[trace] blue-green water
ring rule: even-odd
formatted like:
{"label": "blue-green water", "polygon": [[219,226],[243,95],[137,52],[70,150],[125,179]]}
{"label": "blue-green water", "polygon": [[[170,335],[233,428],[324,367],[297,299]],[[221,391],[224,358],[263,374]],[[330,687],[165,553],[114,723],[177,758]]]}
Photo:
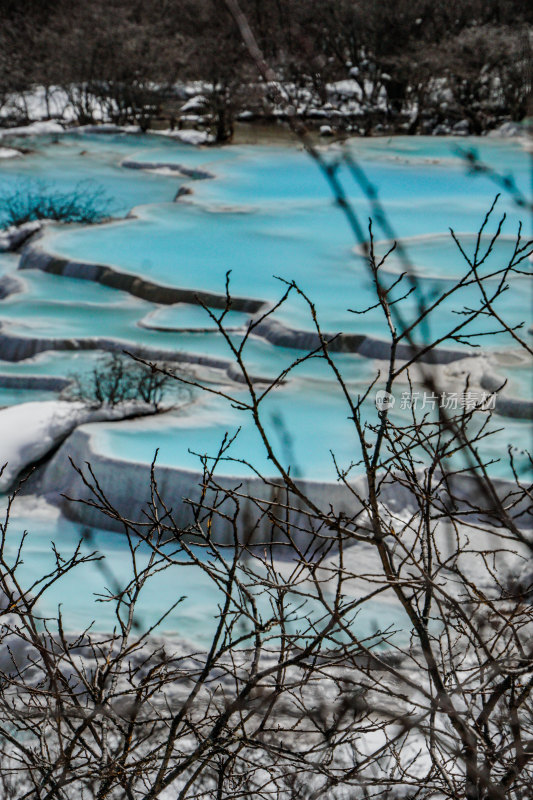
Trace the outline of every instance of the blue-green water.
{"label": "blue-green water", "polygon": [[[53,226],[46,231],[42,246],[47,251],[76,260],[100,263],[171,286],[224,294],[225,272],[230,269],[232,293],[273,303],[285,289],[278,279],[293,280],[315,301],[321,327],[330,333],[351,332],[387,339],[386,321],[379,307],[362,314],[353,313],[375,304],[375,290],[343,215],[333,203],[328,186],[309,157],[296,147],[269,146],[216,149],[193,148],[155,136],[77,134],[28,140],[34,151],[1,166],[1,179],[13,185],[30,177],[51,181],[63,191],[90,177],[113,199],[115,213],[123,216],[136,206],[136,217],[100,226]],[[457,151],[457,140],[399,137],[393,139],[354,140],[348,145],[379,194],[397,234],[401,237],[419,278],[420,292],[428,304],[449,291],[468,268],[447,228],[454,227],[468,257],[474,252],[476,232],[497,190],[487,177],[470,177]],[[0,322],[10,336],[45,339],[113,339],[127,349],[139,345],[170,353],[231,360],[230,350],[206,312],[194,305],[159,306],[94,283],[27,270],[22,273],[26,291],[4,299],[0,305]],[[290,431],[298,469],[311,478],[330,474],[331,460],[326,441],[331,431],[340,436],[329,446],[346,460],[359,457],[344,429],[346,412],[327,367],[315,359],[299,369],[306,386],[290,383],[276,391],[271,410],[265,403],[265,416]],[[149,460],[163,430],[167,463],[189,465],[188,447],[173,446],[175,421],[171,414],[168,422],[158,423],[153,432],[103,425],[98,447],[123,448],[125,458]],[[476,149],[482,159],[514,178],[520,190],[527,192],[528,155],[519,143],[462,138],[460,147]],[[3,368],[9,374],[67,375],[93,368],[98,353],[52,352]],[[507,216],[500,236],[482,269],[485,274],[506,264],[512,254],[520,211],[509,196],[503,195],[480,243],[486,248],[503,212]],[[457,294],[452,294],[414,338],[441,337],[462,319],[461,313],[482,303],[479,288],[472,281]],[[245,350],[249,372],[271,379],[302,352],[283,349],[253,335]],[[529,276],[511,275],[506,291],[496,301],[494,309],[526,335],[530,313]],[[225,431],[241,424],[232,408],[220,406],[215,417],[205,411],[203,425],[196,411],[189,421],[190,439],[196,438],[202,452],[220,441]],[[287,327],[311,331],[314,325],[307,303],[293,292],[275,317]],[[375,365],[366,359],[345,355],[334,357],[348,380],[357,382],[357,392],[377,373]],[[490,352],[516,346],[511,337],[480,317],[469,326],[467,334],[491,333],[478,341]],[[166,164],[210,172],[214,179],[190,180],[175,173],[162,175],[126,167],[123,163],[149,166]],[[364,221],[372,209],[344,165],[339,172],[356,211]],[[240,438],[239,458],[251,449],[262,465],[263,454],[245,420]],[[395,281],[403,265],[394,252],[383,267],[383,282]],[[528,367],[514,367],[510,386],[520,394],[528,385]],[[401,305],[402,320],[412,321],[421,294],[410,296]],[[248,315],[231,311],[225,323],[231,328],[244,328]],[[170,202],[185,181],[193,191],[181,203]],[[378,257],[388,249],[383,233],[376,229]],[[466,343],[447,338],[442,345],[472,352]],[[15,269],[15,257],[2,256],[3,272]],[[369,422],[376,417],[372,400],[364,406]],[[331,163],[339,158],[336,145],[324,154]],[[331,421],[339,414],[339,431]],[[300,414],[294,411],[295,403],[302,403]],[[521,269],[530,272],[527,259]],[[230,334],[238,345],[239,333]]]}
{"label": "blue-green water", "polygon": [[[28,500],[22,500],[14,506],[10,522],[8,544],[5,553],[7,562],[15,559],[23,530],[29,531],[22,553],[22,562],[17,571],[19,586],[38,592],[35,582],[54,568],[55,558],[51,541],[64,559],[69,559],[82,539],[81,552],[84,556],[95,555],[100,559],[81,564],[65,574],[43,594],[37,606],[37,614],[52,621],[61,613],[64,629],[68,632],[78,632],[93,624],[93,630],[109,632],[118,625],[115,603],[104,598],[125,588],[134,576],[134,565],[125,535],[97,529],[86,530],[60,516],[31,507]],[[181,562],[162,570],[160,562],[156,575],[145,583],[136,606],[134,634],[138,634],[151,626],[179,600],[178,606],[168,614],[154,632],[168,636],[177,636],[199,646],[208,647],[218,623],[218,609],[224,597],[214,582],[199,565],[182,552],[175,557]],[[399,630],[406,625],[402,613],[389,598],[362,608],[355,622],[358,635],[363,639],[389,627]],[[150,551],[147,545],[136,542],[135,569],[139,573],[148,566]],[[304,613],[313,614],[314,602],[311,598],[304,612],[301,597],[285,597],[286,609],[299,607],[299,618]],[[194,557],[203,564],[215,564],[213,553],[203,548],[193,547]],[[271,613],[267,593],[257,595],[258,611],[266,621]],[[232,553],[229,549],[221,552],[222,558],[230,565]],[[288,621],[288,630],[302,630],[302,624]],[[245,622],[239,631],[241,635],[247,631]],[[261,575],[262,567],[257,563],[254,568]],[[124,620],[127,614],[124,607],[120,612]],[[176,551],[172,548],[164,548],[168,554]],[[246,582],[244,573],[239,577]]]}
{"label": "blue-green water", "polygon": [[[316,165],[299,148],[275,146],[198,149],[154,136],[77,134],[23,140],[31,152],[0,165],[0,191],[21,188],[37,180],[64,192],[82,184],[102,188],[116,221],[98,226],[49,226],[41,240],[43,250],[72,260],[103,264],[168,286],[224,294],[226,272],[230,269],[233,294],[275,303],[286,287],[279,279],[297,282],[315,303],[322,329],[387,339],[386,321],[377,307],[364,315],[352,313],[375,304],[375,291],[350,230]],[[426,303],[451,290],[468,267],[448,233],[452,226],[469,256],[475,246],[474,236],[498,189],[486,176],[470,177],[456,151],[457,139],[402,138],[353,141],[348,145],[376,188],[394,228],[407,250]],[[18,256],[0,254],[0,274],[22,278],[24,290],[0,301],[1,332],[27,340],[112,339],[127,349],[139,345],[186,357],[208,357],[231,363],[231,351],[207,313],[196,305],[162,306],[92,282],[29,270],[17,272]],[[249,415],[223,399],[206,396],[186,409],[148,420],[87,426],[96,451],[131,461],[150,462],[157,447],[160,465],[197,468],[198,454],[215,454],[225,432],[241,431],[219,471],[226,475],[247,474],[243,458],[268,475],[273,470]],[[292,378],[269,395],[260,408],[281,462],[298,475],[317,480],[336,479],[332,450],[342,468],[362,457],[346,403],[326,364],[315,359],[303,363]],[[162,575],[156,591],[147,593],[146,618],[159,614],[179,593],[190,597],[168,622],[168,629],[199,640],[211,627],[216,599],[195,567]],[[19,362],[0,361],[0,376],[64,376],[91,371],[101,356],[100,351],[52,350]],[[481,157],[503,173],[513,175],[520,190],[528,193],[528,155],[518,143],[462,139],[459,145],[478,149]],[[530,363],[516,360],[519,349],[507,332],[480,339],[486,352],[498,352],[498,372],[509,378],[509,393],[523,398],[531,395]],[[74,524],[32,516],[25,523],[32,532],[25,567],[36,574],[44,566],[51,536],[71,547],[80,532]],[[494,308],[526,337],[531,321],[530,262],[523,262],[524,276],[513,275]],[[501,216],[506,213],[501,235],[483,269],[484,275],[509,261],[522,211],[504,193],[481,241],[486,248]],[[244,348],[249,373],[272,379],[304,351],[280,347],[253,334]],[[483,442],[483,454],[501,462],[491,467],[493,475],[509,475],[505,460],[508,445],[525,448],[529,439],[529,422],[494,416],[492,427],[502,429]],[[107,625],[110,605],[93,606],[91,593],[102,575],[86,566],[86,578],[65,578],[73,629],[92,614]],[[431,336],[441,336],[459,321],[461,312],[480,306],[480,290],[473,283],[444,302],[429,324]],[[370,359],[344,353],[334,357],[353,394],[362,393],[379,367]],[[310,331],[314,326],[306,301],[293,292],[275,318],[289,328]],[[373,209],[345,167],[338,171],[364,228]],[[119,573],[124,564],[125,544],[116,534],[98,532],[99,546]],[[150,172],[125,166],[131,162],[147,166],[166,164],[210,172],[214,179],[193,180],[171,171]],[[49,392],[0,388],[0,405],[53,396]],[[226,319],[232,343],[238,344],[249,315],[232,310]],[[383,267],[383,281],[392,282],[403,267],[394,253]],[[413,295],[401,304],[403,317],[410,321],[421,298]],[[374,224],[378,255],[386,251],[388,234]],[[378,420],[371,395],[361,410],[370,425]],[[484,319],[478,319],[467,333],[488,333]],[[186,183],[192,191],[175,204],[174,196]],[[442,344],[469,352],[467,345],[448,339]],[[52,593],[44,609],[49,613],[61,597]],[[246,400],[243,388],[231,386],[235,398]],[[325,154],[330,162],[338,158],[335,146]],[[403,419],[407,413],[396,407],[394,419]],[[525,457],[518,453],[519,468],[525,467]]]}

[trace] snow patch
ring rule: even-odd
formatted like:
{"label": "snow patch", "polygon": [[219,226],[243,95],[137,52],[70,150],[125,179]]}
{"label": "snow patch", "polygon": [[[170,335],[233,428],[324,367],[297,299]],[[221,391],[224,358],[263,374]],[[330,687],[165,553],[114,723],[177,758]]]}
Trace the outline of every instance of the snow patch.
{"label": "snow patch", "polygon": [[215,143],[215,137],[206,131],[194,130],[192,129],[176,130],[167,129],[165,130],[150,131],[154,134],[166,136],[175,139],[184,143],[196,146]]}
{"label": "snow patch", "polygon": [[43,228],[41,221],[30,221],[17,226],[11,226],[0,232],[0,252],[9,252],[17,249],[33,235]]}
{"label": "snow patch", "polygon": [[1,117],[13,119],[47,120],[52,118],[75,119],[68,94],[64,88],[52,85],[48,87],[40,85],[24,92],[13,93],[9,95],[6,102],[0,112]]}
{"label": "snow patch", "polygon": [[78,426],[89,422],[118,420],[134,414],[153,413],[153,408],[138,404],[125,404],[115,407],[92,408],[80,402],[53,400],[28,402],[6,408],[0,410],[0,462],[6,465],[0,477],[0,491],[8,491],[22,470],[42,458]]}
{"label": "snow patch", "polygon": [[0,147],[0,159],[9,159],[23,156],[21,152],[13,148],[5,147]]}
{"label": "snow patch", "polygon": [[524,127],[519,123],[509,121],[504,123],[497,128],[489,132],[488,136],[492,138],[514,138],[521,137],[525,135]]}
{"label": "snow patch", "polygon": [[63,133],[64,131],[64,126],[56,121],[51,120],[49,121],[39,121],[23,126],[10,128],[0,129],[0,138],[4,136],[27,136]]}
{"label": "snow patch", "polygon": [[200,112],[204,111],[206,106],[208,102],[206,97],[202,95],[197,95],[188,99],[181,107],[180,112]]}

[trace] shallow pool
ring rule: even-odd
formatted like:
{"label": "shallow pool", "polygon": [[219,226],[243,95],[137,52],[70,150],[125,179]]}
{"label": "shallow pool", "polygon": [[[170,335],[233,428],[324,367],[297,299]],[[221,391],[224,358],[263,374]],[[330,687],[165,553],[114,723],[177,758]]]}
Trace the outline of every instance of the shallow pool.
{"label": "shallow pool", "polygon": [[[65,575],[45,592],[38,604],[37,614],[51,620],[52,629],[60,609],[66,632],[80,632],[92,624],[95,631],[107,632],[117,625],[113,602],[103,601],[107,593],[123,589],[133,577],[133,565],[128,543],[125,535],[97,529],[88,530],[59,516],[48,506],[37,502],[31,496],[23,498],[15,504],[11,518],[6,556],[8,560],[15,558],[22,533],[27,530],[23,561],[17,573],[22,586],[29,587],[46,572],[53,570],[55,559],[51,541],[64,559],[71,556],[81,539],[83,555],[95,553],[101,559],[80,565]],[[134,634],[153,626],[181,597],[181,602],[163,621],[156,631],[167,636],[179,637],[198,647],[208,647],[218,622],[218,607],[224,596],[199,565],[188,563],[184,565],[171,565],[146,584],[136,609]],[[391,598],[363,607],[352,627],[361,638],[372,636],[378,628],[382,630],[390,626],[397,630],[405,626],[406,621],[401,611]],[[138,571],[147,566],[150,551],[147,545],[139,544],[136,556]],[[267,598],[258,596],[258,611],[268,618],[270,610]],[[203,563],[212,559],[212,554],[196,546],[194,553]],[[301,605],[301,598],[295,598],[295,604]],[[312,613],[313,605],[311,600],[308,606]]]}
{"label": "shallow pool", "polygon": [[[42,238],[42,249],[70,259],[100,263],[165,285],[224,294],[226,271],[231,270],[230,290],[236,295],[274,303],[286,289],[283,280],[295,280],[314,302],[322,329],[329,333],[346,332],[387,339],[387,324],[380,307],[363,314],[355,313],[375,304],[375,291],[364,259],[358,252],[345,219],[332,200],[329,188],[310,158],[297,147],[278,146],[195,148],[157,136],[73,134],[24,140],[29,153],[0,166],[0,178],[13,182],[28,176],[57,180],[63,189],[90,176],[114,197],[122,215],[141,203],[135,218],[97,226],[51,226]],[[447,228],[454,227],[468,258],[476,248],[475,233],[497,190],[487,177],[469,177],[456,148],[473,148],[500,172],[512,174],[520,190],[527,191],[528,155],[519,143],[476,138],[448,139],[398,137],[390,139],[353,140],[346,145],[376,187],[419,279],[419,291],[402,302],[399,326],[410,323],[422,300],[429,305],[448,292],[468,268]],[[144,347],[175,357],[210,358],[229,365],[233,355],[210,316],[196,304],[161,306],[88,281],[25,270],[19,273],[26,290],[0,301],[0,321],[7,336],[66,343],[72,337],[98,348],[105,339],[125,348]],[[319,475],[329,474],[331,463],[325,442],[334,426],[345,458],[351,457],[351,446],[344,435],[344,413],[334,400],[337,390],[325,365],[316,359],[305,363],[299,372],[305,383],[289,383],[274,394],[269,414],[282,421],[294,440],[295,468],[308,475],[315,460]],[[459,294],[451,294],[413,337],[419,342],[442,337],[484,301],[472,280]],[[195,445],[190,436],[186,448],[171,449],[173,424],[157,423],[154,433],[125,433],[117,426],[114,447],[130,458],[148,459],[159,435],[165,438],[161,452],[174,463],[188,463],[187,449]],[[507,263],[514,246],[519,214],[510,197],[503,195],[485,231],[480,250],[486,248],[503,212],[507,215],[501,235],[481,269],[486,274]],[[92,369],[98,354],[50,353],[4,368],[6,373],[63,375]],[[252,336],[245,349],[249,373],[271,379],[302,353]],[[529,274],[511,275],[494,308],[526,337],[530,312]],[[472,335],[486,334],[479,341],[489,353],[516,348],[516,341],[480,316],[465,332],[468,336],[443,339],[442,345],[471,353]],[[203,406],[204,422],[191,428],[201,451],[217,444],[227,427],[238,426],[234,409],[212,417],[209,402]],[[310,332],[315,326],[307,303],[293,291],[275,318],[288,328]],[[362,386],[377,374],[373,362],[347,354],[334,356],[348,378]],[[372,212],[367,200],[345,165],[339,172],[362,222]],[[512,390],[521,394],[528,385],[529,362],[513,368]],[[381,271],[385,285],[395,280],[404,265],[393,252]],[[199,180],[172,174],[152,174],[164,164],[214,176]],[[244,424],[239,453],[257,452],[251,429]],[[231,310],[226,321],[229,328],[244,329],[249,315]],[[178,203],[169,202],[186,180],[193,193]],[[384,231],[375,230],[378,256],[388,248]],[[329,163],[339,159],[340,150],[336,144],[323,152]],[[2,271],[11,272],[17,264],[14,256],[2,257]],[[371,421],[375,410],[370,401],[365,407]],[[241,334],[236,331],[229,338],[238,346]],[[528,274],[531,265],[527,259],[520,267]]]}
{"label": "shallow pool", "polygon": [[[22,157],[0,163],[0,190],[23,190],[30,180],[67,192],[81,185],[101,189],[109,201],[108,212],[118,220],[99,226],[49,226],[39,245],[45,252],[69,260],[101,264],[163,285],[224,295],[227,271],[231,270],[231,291],[236,296],[274,303],[293,279],[314,301],[323,330],[387,338],[386,320],[378,307],[364,315],[353,313],[375,304],[375,291],[351,231],[315,164],[299,148],[282,146],[194,148],[158,136],[100,135],[80,132],[52,137],[23,138],[12,143],[28,149]],[[1,254],[0,274],[22,278],[23,290],[0,301],[4,352],[0,348],[0,375],[24,377],[60,376],[89,373],[101,357],[101,349],[109,339],[123,348],[148,347],[174,358],[217,359],[221,368],[216,377],[228,387],[231,351],[206,312],[196,304],[159,305],[89,281],[30,270],[17,272],[18,256]],[[476,148],[481,158],[504,174],[513,174],[519,191],[529,192],[529,157],[519,142],[427,137],[353,140],[347,146],[378,190],[396,236],[401,238],[419,280],[419,293],[403,302],[403,317],[411,321],[422,296],[428,304],[450,290],[467,267],[447,229],[455,229],[469,256],[475,247],[474,237],[498,189],[486,176],[470,177],[456,148]],[[248,474],[245,459],[269,476],[273,469],[249,414],[221,398],[205,395],[189,408],[149,419],[85,427],[97,453],[149,464],[159,447],[159,464],[197,470],[200,455],[214,455],[225,433],[239,433],[219,471],[226,475]],[[262,405],[263,419],[281,463],[298,476],[321,480],[336,480],[333,451],[342,469],[354,462],[353,477],[359,474],[361,453],[347,406],[325,362],[314,359],[304,362],[285,384],[271,393]],[[150,624],[179,596],[187,597],[165,622],[162,629],[206,645],[215,624],[218,593],[195,566],[163,572],[140,606],[141,623]],[[96,565],[86,565],[44,596],[39,611],[53,616],[61,601],[68,630],[78,630],[97,618],[99,629],[113,625],[112,605],[95,601],[107,581]],[[14,514],[9,545],[13,553],[21,529],[29,530],[23,569],[29,581],[51,564],[51,539],[62,551],[71,551],[82,533],[79,527],[46,509],[25,507]],[[481,341],[515,396],[530,396],[531,363],[516,358],[517,346],[508,333],[495,333],[480,318],[466,333],[487,334]],[[481,445],[493,475],[508,477],[507,451],[510,446],[521,474],[526,474],[529,421],[494,417],[492,427],[497,431]],[[279,346],[253,334],[245,347],[245,360],[251,375],[272,379],[305,352]],[[499,200],[482,244],[487,246],[502,214],[507,216],[502,233],[483,269],[497,268],[509,258],[521,213],[505,193]],[[530,275],[510,275],[507,289],[496,302],[497,310],[526,336],[530,321]],[[451,295],[417,338],[440,337],[481,301],[478,288],[471,283],[461,295]],[[128,578],[128,550],[124,536],[94,530],[94,544],[119,582]],[[333,357],[354,394],[361,393],[377,373],[375,361],[341,352]],[[288,328],[310,332],[314,324],[306,301],[293,292],[275,317]],[[371,634],[377,616],[381,624],[404,625],[397,609],[384,603],[364,611],[357,623],[362,636]],[[374,209],[345,166],[338,169],[364,230]],[[9,337],[44,342],[51,350],[15,364],[6,359]],[[0,405],[51,396],[42,390],[0,388]],[[249,315],[232,309],[227,318],[231,343],[238,346]],[[384,282],[395,281],[403,265],[393,253],[383,269]],[[384,253],[391,232],[373,224],[378,253]],[[363,419],[372,425],[378,419],[372,395],[362,406]],[[72,338],[96,348],[92,351],[64,349]],[[338,161],[340,150],[335,146],[323,151],[329,163]],[[451,338],[442,345],[470,351],[468,344]],[[236,398],[246,399],[241,384],[230,386]],[[393,419],[403,420],[402,409],[395,408]],[[141,549],[139,558],[144,564],[148,554]]]}

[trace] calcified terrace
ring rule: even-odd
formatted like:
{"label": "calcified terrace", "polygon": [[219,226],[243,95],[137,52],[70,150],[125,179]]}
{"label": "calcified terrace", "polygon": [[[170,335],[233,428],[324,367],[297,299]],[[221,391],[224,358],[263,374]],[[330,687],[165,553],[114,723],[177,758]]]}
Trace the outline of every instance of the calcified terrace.
{"label": "calcified terrace", "polygon": [[[279,279],[296,282],[316,303],[322,330],[335,339],[331,349],[351,388],[362,393],[390,354],[386,328],[378,308],[362,316],[349,311],[374,305],[374,293],[365,262],[314,164],[296,147],[195,148],[158,137],[80,132],[23,139],[26,154],[2,160],[2,182],[11,187],[38,176],[66,190],[88,179],[111,197],[111,220],[95,226],[48,224],[16,254],[1,254],[0,353],[0,400],[4,406],[31,401],[54,401],[75,374],[89,373],[104,350],[128,351],[146,359],[169,361],[177,372],[186,367],[199,380],[244,397],[245,390],[226,343],[202,303],[215,313],[224,307],[226,274],[229,269],[232,306],[225,323],[232,341],[238,341],[248,325],[276,303],[286,287]],[[242,428],[219,472],[225,486],[244,480],[247,490],[261,492],[260,482],[239,459],[251,459],[258,470],[270,475],[271,467],[250,417],[221,398],[196,394],[188,404],[151,418],[73,425],[58,450],[41,460],[36,491],[81,523],[102,525],[88,506],[65,507],[60,493],[83,497],[86,490],[68,460],[89,461],[114,502],[141,516],[151,460],[157,447],[161,490],[175,498],[196,496],[202,473],[197,453],[215,453],[224,433]],[[407,248],[424,291],[443,291],[459,277],[464,264],[447,228],[453,227],[467,251],[475,245],[474,235],[494,198],[495,188],[488,180],[468,177],[450,139],[353,140],[349,145],[381,195],[393,226]],[[289,464],[312,495],[336,497],[339,506],[350,501],[338,484],[330,450],[343,465],[360,457],[339,390],[322,363],[308,360],[271,394],[264,408],[265,423],[284,463]],[[447,341],[426,359],[446,393],[461,393],[468,375],[472,391],[491,392],[507,380],[495,410],[502,429],[484,443],[487,457],[496,457],[525,439],[531,408],[527,392],[529,364],[507,334],[481,338],[482,350]],[[294,292],[276,313],[256,327],[246,346],[246,364],[255,380],[266,383],[318,342],[306,303]],[[465,142],[526,188],[527,155],[520,143],[482,139]],[[511,198],[502,196],[486,234],[487,241],[504,211],[508,217],[487,268],[510,258],[520,215]],[[528,276],[517,277],[501,299],[500,313],[513,324],[529,319]],[[441,307],[430,332],[436,337],[446,330],[457,311],[455,298]],[[366,218],[369,205],[347,174],[342,176],[355,209]],[[392,281],[403,267],[394,253],[385,266]],[[368,420],[378,419],[372,394],[363,407]],[[473,285],[460,297],[463,306],[477,302]],[[185,524],[191,509],[178,503],[178,519]],[[412,351],[402,344],[397,357],[408,359]],[[494,475],[506,478],[505,465],[495,465]],[[377,240],[378,252],[385,253],[390,243]],[[406,299],[405,312],[414,311],[414,298]],[[409,414],[398,401],[394,414]],[[471,332],[484,333],[482,319]],[[50,521],[40,528],[48,536]]]}

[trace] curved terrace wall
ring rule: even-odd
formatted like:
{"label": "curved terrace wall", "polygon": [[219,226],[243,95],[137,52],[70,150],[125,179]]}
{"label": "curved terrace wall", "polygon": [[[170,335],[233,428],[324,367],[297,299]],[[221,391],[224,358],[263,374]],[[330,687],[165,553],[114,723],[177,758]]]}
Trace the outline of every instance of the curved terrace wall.
{"label": "curved terrace wall", "polygon": [[[82,524],[124,532],[124,526],[116,519],[105,516],[90,505],[92,494],[69,460],[80,466],[90,463],[95,476],[112,507],[133,523],[146,524],[147,502],[150,496],[151,465],[124,460],[101,453],[92,447],[90,425],[85,425],[72,433],[40,474],[39,488],[49,501],[58,505],[67,517]],[[252,521],[258,520],[257,508],[248,497],[263,499],[265,506],[278,495],[283,503],[286,493],[271,483],[267,486],[258,476],[219,476],[216,483],[224,490],[237,490],[241,497],[237,533],[256,544],[268,541],[280,542],[287,541],[266,516],[251,530]],[[155,472],[159,491],[179,528],[183,529],[194,524],[193,506],[185,500],[199,502],[203,477],[203,471],[156,465]],[[351,518],[362,509],[353,493],[343,484],[331,481],[298,480],[297,484],[316,505],[324,509],[335,508],[336,514]],[[472,522],[472,504],[486,505],[487,498],[482,496],[479,485],[473,476],[455,475],[449,481],[458,514],[464,502],[464,512]],[[396,515],[407,509],[410,515],[417,510],[417,500],[402,484],[391,477],[382,487],[381,501]],[[311,527],[303,506],[301,511],[291,513],[291,533],[296,543],[302,547],[307,543]],[[232,545],[234,533],[230,523],[218,517],[212,528],[214,541]],[[510,511],[522,527],[533,527],[533,521],[528,516],[523,503]],[[503,480],[495,480],[493,484],[501,498],[506,497],[513,485]],[[366,481],[363,475],[351,483],[364,497]],[[233,503],[226,501],[225,511],[230,515],[234,508]],[[209,491],[205,501],[207,507],[216,497]]]}
{"label": "curved terrace wall", "polygon": [[[69,502],[59,495],[64,494],[71,498],[90,501],[91,493],[70,462],[70,457],[77,466],[88,462],[111,504],[128,519],[138,523],[146,522],[145,512],[150,492],[150,465],[114,458],[94,450],[91,445],[90,425],[76,430],[62,446],[44,470],[40,480],[40,490],[50,501],[59,505],[66,516],[85,525],[106,527],[112,530],[123,531],[123,525],[82,502]],[[172,509],[176,524],[182,529],[194,523],[193,507],[185,499],[197,502],[200,498],[203,475],[200,467],[197,471],[173,467],[157,466],[156,473],[159,492]],[[251,532],[246,526],[257,518],[257,511],[248,497],[256,497],[268,502],[276,496],[276,488],[265,485],[258,477],[220,476],[216,481],[223,489],[238,490],[243,497],[239,519],[239,536],[249,536]],[[298,481],[304,491],[326,508],[331,502],[339,513],[353,514],[354,498],[346,487],[340,484],[309,481]],[[280,534],[272,530],[272,524],[265,515],[260,525],[253,532],[253,541],[257,543],[270,540],[281,541]],[[233,544],[233,529],[227,521],[219,518],[213,526],[214,539],[221,543]],[[309,525],[304,512],[291,515],[292,525],[303,527],[303,531],[292,530],[296,539],[304,543]],[[211,491],[206,500],[207,504],[215,498]],[[228,504],[226,510],[231,513],[233,504]],[[284,493],[279,489],[281,499]]]}
{"label": "curved terrace wall", "polygon": [[[28,246],[23,250],[19,264],[19,269],[37,269],[54,274],[97,282],[109,287],[121,290],[147,301],[164,305],[183,303],[202,303],[212,308],[223,309],[226,305],[226,296],[222,294],[165,286],[113,268],[109,266],[69,260],[47,252],[43,249],[41,240]],[[264,305],[263,301],[250,298],[232,297],[232,308],[237,311],[256,314]]]}

